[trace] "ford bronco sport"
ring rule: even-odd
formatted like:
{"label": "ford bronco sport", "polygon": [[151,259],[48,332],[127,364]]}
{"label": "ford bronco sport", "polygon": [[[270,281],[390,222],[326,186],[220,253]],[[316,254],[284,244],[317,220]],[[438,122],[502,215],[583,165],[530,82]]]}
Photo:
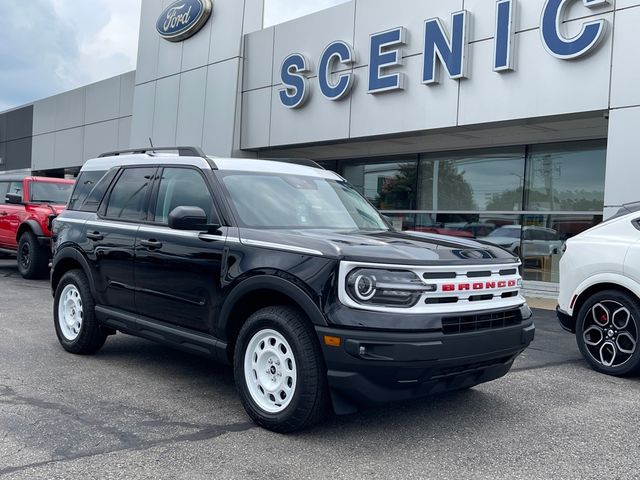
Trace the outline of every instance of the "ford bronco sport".
{"label": "ford bronco sport", "polygon": [[56,215],[65,208],[74,185],[75,181],[53,178],[25,177],[4,177],[0,178],[0,253],[12,255],[17,255],[18,270],[23,277],[29,279],[48,277],[48,267],[51,255],[49,223],[51,216]]}
{"label": "ford bronco sport", "polygon": [[156,341],[232,364],[239,394],[247,413],[258,425],[280,432],[294,431],[316,423],[330,404],[338,415],[355,411],[357,407],[470,387],[502,377],[535,336],[531,313],[520,292],[519,260],[505,250],[484,243],[429,234],[396,232],[346,180],[308,160],[273,161],[208,157],[195,147],[182,147],[167,155],[167,148],[111,153],[85,163],[68,209],[54,221],[54,251],[52,281],[55,332],[64,349],[75,354],[91,354],[102,347],[108,335],[121,332]]}

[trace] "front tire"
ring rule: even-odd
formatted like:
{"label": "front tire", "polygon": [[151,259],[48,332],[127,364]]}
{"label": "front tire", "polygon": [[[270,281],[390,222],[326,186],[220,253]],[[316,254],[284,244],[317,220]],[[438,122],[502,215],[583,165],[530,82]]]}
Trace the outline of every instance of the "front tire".
{"label": "front tire", "polygon": [[55,329],[59,342],[66,351],[76,354],[92,354],[98,351],[105,343],[107,335],[98,322],[95,315],[95,305],[86,275],[80,270],[73,270],[64,274],[56,289],[54,304],[54,321]]}
{"label": "front tire", "polygon": [[254,422],[260,426],[279,433],[287,433],[307,428],[318,422],[325,414],[328,403],[328,388],[322,354],[311,325],[298,310],[285,306],[275,306],[262,309],[251,315],[240,331],[234,351],[234,376],[243,406]]}
{"label": "front tire", "polygon": [[47,249],[39,244],[37,238],[33,232],[27,230],[20,238],[18,246],[17,259],[18,270],[22,277],[26,279],[36,279],[45,278],[48,273],[49,253]]}
{"label": "front tire", "polygon": [[576,328],[576,338],[579,349],[592,368],[599,372],[614,376],[628,376],[640,372],[640,349],[638,343],[640,332],[640,310],[637,299],[626,293],[614,290],[608,290],[593,295],[579,310]]}

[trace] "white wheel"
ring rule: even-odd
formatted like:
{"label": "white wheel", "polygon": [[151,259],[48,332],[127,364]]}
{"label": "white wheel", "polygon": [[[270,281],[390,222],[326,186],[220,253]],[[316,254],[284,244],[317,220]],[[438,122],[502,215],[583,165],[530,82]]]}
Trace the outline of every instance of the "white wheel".
{"label": "white wheel", "polygon": [[244,360],[244,376],[247,388],[254,402],[265,412],[273,414],[279,413],[286,409],[294,397],[297,379],[297,371],[295,358],[291,347],[283,335],[274,330],[266,329],[257,332],[250,340],[245,351]]}
{"label": "white wheel", "polygon": [[70,284],[65,286],[61,294],[58,306],[58,321],[61,332],[67,341],[74,341],[80,333],[84,316],[82,300],[80,293],[75,285]]}

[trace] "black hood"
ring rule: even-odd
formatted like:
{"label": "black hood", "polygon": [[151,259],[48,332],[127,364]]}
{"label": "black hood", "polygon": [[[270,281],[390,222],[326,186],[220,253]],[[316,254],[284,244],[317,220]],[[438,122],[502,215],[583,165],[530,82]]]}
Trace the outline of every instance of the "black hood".
{"label": "black hood", "polygon": [[324,256],[346,260],[376,263],[391,263],[428,265],[441,263],[456,264],[509,263],[519,261],[507,251],[485,242],[433,234],[414,232],[377,232],[317,230],[265,230],[241,229],[240,235],[243,240],[253,240],[320,252]]}

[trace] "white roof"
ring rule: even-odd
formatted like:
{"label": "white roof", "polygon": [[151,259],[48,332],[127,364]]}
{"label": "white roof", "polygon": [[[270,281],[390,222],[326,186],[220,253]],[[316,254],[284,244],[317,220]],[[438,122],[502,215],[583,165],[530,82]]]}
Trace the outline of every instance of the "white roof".
{"label": "white roof", "polygon": [[220,171],[226,171],[254,172],[277,173],[283,173],[295,175],[316,177],[335,180],[341,179],[336,173],[326,170],[306,166],[283,162],[257,159],[217,158],[211,158]]}
{"label": "white roof", "polygon": [[[220,171],[228,171],[280,173],[337,180],[341,180],[340,176],[331,171],[290,163],[258,159],[224,158],[209,156],[209,158]],[[143,154],[137,154],[123,155],[92,159],[87,161],[82,168],[82,171],[104,171],[119,166],[142,165],[146,164],[159,165],[176,165],[195,166],[202,169],[211,169],[211,165],[206,159],[199,157],[180,156],[173,154],[160,153],[155,155]]]}

